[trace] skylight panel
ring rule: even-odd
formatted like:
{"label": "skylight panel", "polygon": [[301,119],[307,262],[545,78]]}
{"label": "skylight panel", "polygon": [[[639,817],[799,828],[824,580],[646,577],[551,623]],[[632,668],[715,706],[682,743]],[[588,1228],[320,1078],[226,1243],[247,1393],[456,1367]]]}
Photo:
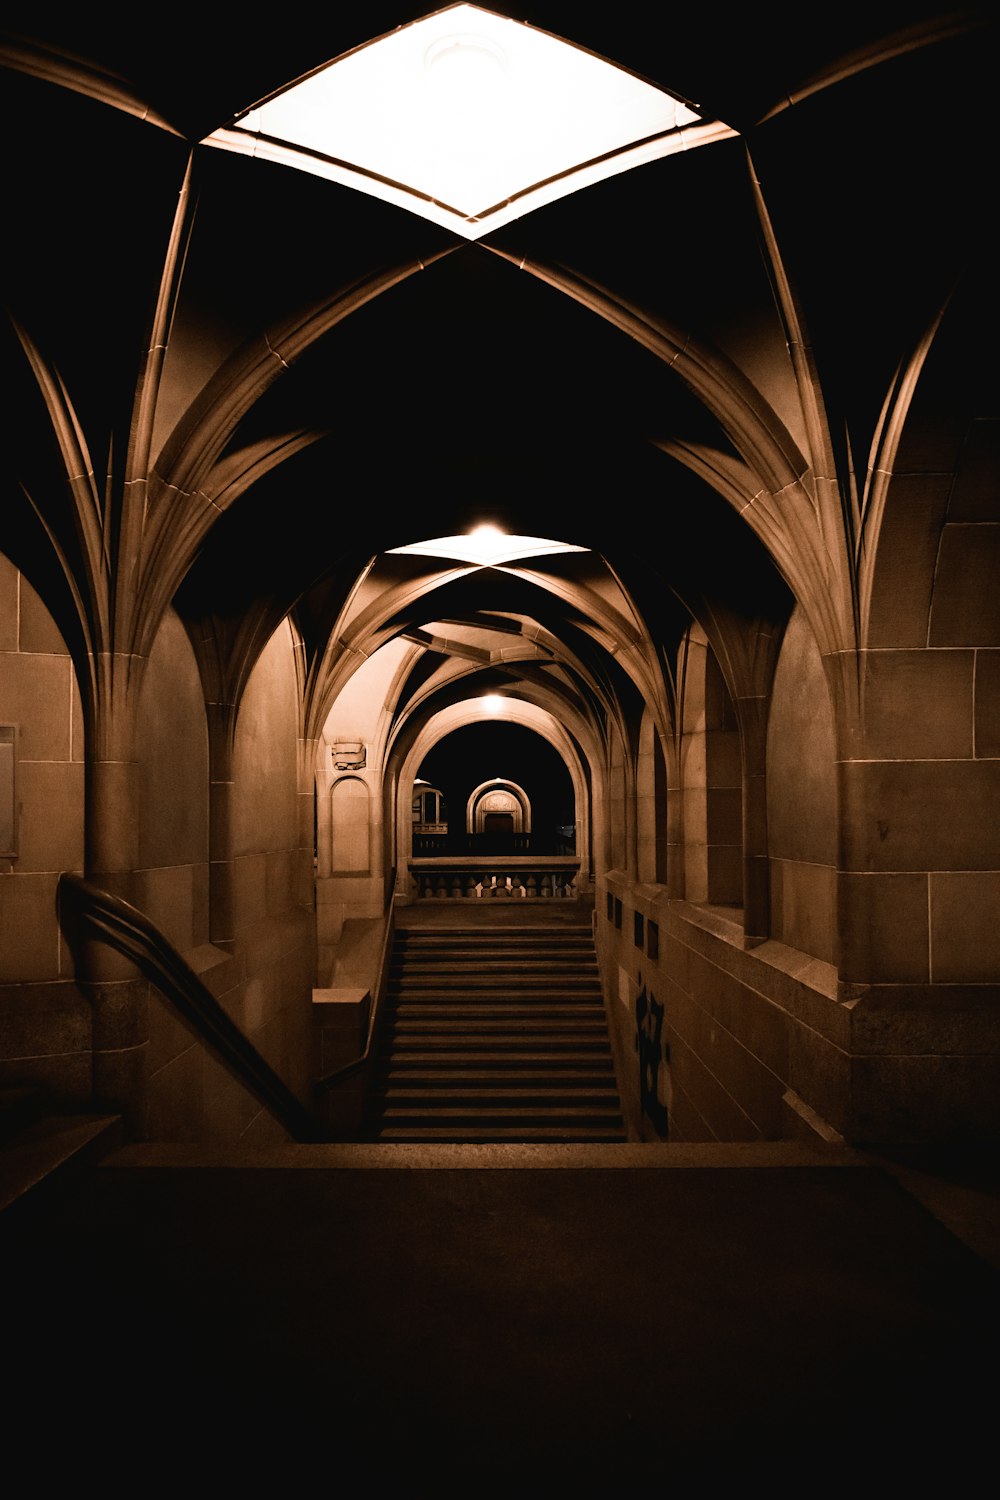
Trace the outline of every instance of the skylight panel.
{"label": "skylight panel", "polygon": [[528,25],[471,4],[457,4],[402,27],[335,60],[255,106],[206,139],[209,145],[291,164],[405,207],[473,239],[541,204],[643,162],[732,132],[726,126],[702,122],[692,106],[588,51]]}
{"label": "skylight panel", "polygon": [[474,564],[480,566],[499,566],[527,558],[589,550],[581,546],[530,536],[508,534],[491,525],[483,525],[466,534],[438,538],[390,549],[390,553],[432,557]]}

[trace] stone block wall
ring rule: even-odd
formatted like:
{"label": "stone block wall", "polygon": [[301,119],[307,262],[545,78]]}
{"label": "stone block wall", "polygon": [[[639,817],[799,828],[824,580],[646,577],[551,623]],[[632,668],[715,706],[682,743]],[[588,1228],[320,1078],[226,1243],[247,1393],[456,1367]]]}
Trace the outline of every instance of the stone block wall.
{"label": "stone block wall", "polygon": [[611,871],[596,904],[595,935],[626,1112],[633,1136],[647,1141],[742,1141],[837,1137],[846,1121],[850,1087],[850,1008],[838,999],[835,969],[830,964],[773,940],[746,951],[741,923],[720,910],[668,898],[662,887],[631,884],[622,872]]}
{"label": "stone block wall", "polygon": [[83,872],[84,740],[80,701],[73,665],[61,633],[31,584],[6,558],[0,556],[0,722],[13,727],[13,848],[0,854],[0,1084],[38,1084],[53,1098],[67,1104],[86,1103],[91,1090],[91,1009],[75,984],[72,957],[60,931],[56,900],[58,876],[64,870]]}
{"label": "stone block wall", "polygon": [[[298,790],[298,704],[290,632],[282,626],[267,646],[250,678],[238,717],[233,755],[232,844],[225,852],[231,866],[234,939],[228,952],[208,942],[207,883],[197,862],[146,875],[152,887],[182,893],[177,902],[162,901],[160,914],[195,941],[185,956],[241,1029],[302,1102],[309,1104],[316,1071],[311,995],[315,979],[315,922],[309,899],[313,851],[303,843]],[[149,1010],[148,1135],[155,1140],[264,1141],[284,1138],[284,1131],[175,1013],[153,993]],[[177,814],[156,808],[157,838],[164,849],[207,850],[207,741],[181,707],[179,738],[197,741],[187,794],[206,815],[188,810],[182,831]],[[191,868],[191,880],[186,885],[178,872]],[[175,684],[174,703],[185,701]]]}

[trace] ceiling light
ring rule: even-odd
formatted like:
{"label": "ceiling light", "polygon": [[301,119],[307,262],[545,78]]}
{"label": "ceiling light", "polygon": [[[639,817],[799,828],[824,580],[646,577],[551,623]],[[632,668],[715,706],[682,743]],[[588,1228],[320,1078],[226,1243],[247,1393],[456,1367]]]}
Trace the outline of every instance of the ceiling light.
{"label": "ceiling light", "polygon": [[335,59],[261,101],[206,138],[205,144],[295,166],[402,206],[471,239],[583,186],[640,164],[735,132],[724,126],[704,123],[688,103],[593,53],[539,29],[475,5],[456,4],[400,27]]}
{"label": "ceiling light", "polygon": [[496,566],[527,558],[553,554],[588,551],[583,547],[550,539],[505,533],[493,524],[482,524],[467,534],[438,538],[388,549],[391,553],[428,556],[469,563],[481,566]]}
{"label": "ceiling light", "polygon": [[491,714],[496,714],[504,707],[504,698],[498,694],[487,694],[482,696],[480,701],[485,712]]}

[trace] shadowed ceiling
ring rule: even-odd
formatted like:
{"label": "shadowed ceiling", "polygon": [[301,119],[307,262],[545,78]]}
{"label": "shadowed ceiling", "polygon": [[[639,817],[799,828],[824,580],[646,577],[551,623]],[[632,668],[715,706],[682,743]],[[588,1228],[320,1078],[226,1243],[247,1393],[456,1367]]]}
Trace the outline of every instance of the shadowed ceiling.
{"label": "shadowed ceiling", "polygon": [[[4,547],[35,581],[76,649],[127,626],[136,650],[172,600],[200,646],[203,671],[238,691],[270,631],[287,615],[303,640],[313,712],[320,719],[344,671],[338,645],[354,583],[386,549],[489,522],[593,549],[561,559],[468,572],[424,559],[405,568],[373,564],[359,651],[404,634],[428,654],[403,687],[398,711],[426,713],[494,680],[601,726],[629,723],[693,617],[705,626],[733,687],[739,633],[780,633],[795,595],[814,590],[811,608],[850,615],[853,532],[845,540],[845,582],[795,553],[799,534],[779,506],[759,523],[750,503],[806,475],[833,479],[833,512],[858,509],[888,390],[964,275],[989,210],[996,39],[986,11],[883,4],[832,6],[795,25],[776,7],[671,10],[540,3],[506,12],[590,48],[689,99],[739,135],[635,170],[543,208],[470,245],[400,209],[283,167],[215,152],[196,143],[256,99],[357,44],[425,13],[426,7],[378,4],[204,27],[200,8],[173,5],[156,26],[81,9],[64,18],[16,4],[5,9],[3,98],[8,142],[3,282],[11,322],[1,344],[8,404]],[[119,575],[159,577],[163,594],[146,608],[102,605],[103,573],[88,553],[67,471],[80,434],[94,475],[99,535]],[[545,639],[519,660],[497,647],[497,618],[509,639]],[[151,401],[149,345],[165,347]],[[90,601],[75,599],[70,578],[89,577]],[[146,497],[140,520],[130,516],[137,479]]]}

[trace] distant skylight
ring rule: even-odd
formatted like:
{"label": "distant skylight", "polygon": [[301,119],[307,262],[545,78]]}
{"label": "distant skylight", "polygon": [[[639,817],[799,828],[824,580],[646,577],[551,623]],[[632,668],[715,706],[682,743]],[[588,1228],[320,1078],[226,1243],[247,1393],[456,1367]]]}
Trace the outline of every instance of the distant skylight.
{"label": "distant skylight", "polygon": [[251,108],[205,140],[210,145],[292,165],[395,203],[471,239],[592,182],[705,141],[733,134],[726,126],[704,123],[688,104],[590,52],[526,24],[473,5],[459,3],[401,27],[334,60]]}
{"label": "distant skylight", "polygon": [[552,540],[520,535],[509,535],[492,525],[482,525],[467,534],[434,539],[387,550],[395,554],[421,555],[487,566],[497,566],[526,558],[589,550],[583,547]]}

